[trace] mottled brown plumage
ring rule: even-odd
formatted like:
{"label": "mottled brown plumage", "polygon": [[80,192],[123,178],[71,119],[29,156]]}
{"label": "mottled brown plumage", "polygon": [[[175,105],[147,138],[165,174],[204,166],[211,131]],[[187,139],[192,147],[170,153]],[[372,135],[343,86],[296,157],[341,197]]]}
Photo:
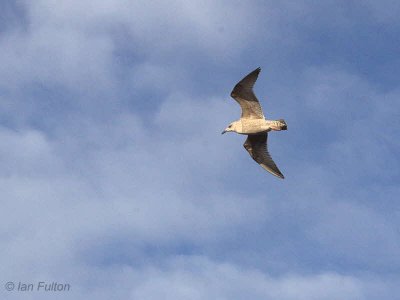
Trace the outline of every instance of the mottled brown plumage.
{"label": "mottled brown plumage", "polygon": [[266,170],[274,175],[279,177],[283,179],[285,177],[278,168],[272,159],[268,151],[267,146],[268,133],[261,133],[263,134],[252,135],[248,135],[248,136],[243,146],[249,153],[252,158]]}
{"label": "mottled brown plumage", "polygon": [[262,69],[258,68],[252,72],[245,77],[238,83],[235,86],[231,93],[231,97],[237,101],[241,107],[242,111],[241,118],[250,119],[264,119],[263,111],[259,102],[253,91],[253,87],[256,81],[261,70]]}
{"label": "mottled brown plumage", "polygon": [[247,139],[243,145],[253,159],[267,171],[276,176],[283,179],[284,177],[272,159],[267,149],[268,132],[272,130],[276,131],[287,130],[287,124],[283,119],[277,120],[266,120],[259,102],[253,91],[253,88],[261,69],[257,68],[246,76],[239,82],[235,86],[231,93],[231,97],[237,101],[241,107],[242,112],[240,120],[231,123],[223,132],[223,133],[231,131],[248,135]]}

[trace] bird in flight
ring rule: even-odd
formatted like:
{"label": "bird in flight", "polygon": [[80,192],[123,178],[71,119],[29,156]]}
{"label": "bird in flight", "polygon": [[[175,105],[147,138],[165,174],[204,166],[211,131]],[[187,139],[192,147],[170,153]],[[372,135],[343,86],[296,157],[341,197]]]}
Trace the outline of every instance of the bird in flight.
{"label": "bird in flight", "polygon": [[251,157],[267,171],[276,176],[283,179],[283,175],[274,162],[268,151],[267,143],[269,131],[276,131],[287,130],[287,124],[283,119],[275,120],[269,120],[265,118],[259,101],[253,91],[253,87],[262,68],[257,68],[246,76],[239,82],[235,86],[231,93],[231,97],[237,101],[241,107],[242,113],[240,119],[231,123],[222,133],[229,132],[234,132],[248,136],[243,146],[247,150]]}

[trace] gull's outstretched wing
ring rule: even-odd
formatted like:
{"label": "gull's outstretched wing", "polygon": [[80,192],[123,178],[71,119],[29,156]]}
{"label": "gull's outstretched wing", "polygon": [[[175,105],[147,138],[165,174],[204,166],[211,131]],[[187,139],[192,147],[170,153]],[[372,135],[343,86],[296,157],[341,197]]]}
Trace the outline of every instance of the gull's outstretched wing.
{"label": "gull's outstretched wing", "polygon": [[274,175],[283,179],[284,177],[272,159],[268,151],[267,144],[268,133],[264,133],[262,134],[252,135],[248,135],[248,136],[243,146],[249,153],[252,158],[266,170]]}
{"label": "gull's outstretched wing", "polygon": [[261,70],[262,69],[258,68],[253,71],[246,76],[238,83],[235,86],[231,93],[231,97],[237,101],[241,107],[242,111],[241,118],[256,119],[264,119],[263,111],[259,102],[253,91],[253,87],[256,81]]}

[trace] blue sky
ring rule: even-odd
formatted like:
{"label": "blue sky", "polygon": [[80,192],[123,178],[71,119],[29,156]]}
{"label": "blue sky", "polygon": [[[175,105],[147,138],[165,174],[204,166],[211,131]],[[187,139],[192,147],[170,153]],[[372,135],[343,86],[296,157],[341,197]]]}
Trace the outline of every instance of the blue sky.
{"label": "blue sky", "polygon": [[[400,299],[399,171],[400,47],[400,3],[396,1],[189,1],[5,1],[0,2],[0,187],[1,193],[0,230],[0,259],[2,288],[7,281],[33,283],[44,280],[71,283],[71,291],[57,294],[58,299],[355,299]],[[259,65],[262,69],[255,90],[269,119],[286,119],[289,131],[270,133],[269,150],[286,179],[280,180],[267,173],[252,160],[242,146],[245,137],[232,134],[221,136],[220,132],[241,114],[239,106],[228,96],[235,83]],[[1,289],[1,299],[54,299],[55,294],[10,292]]]}

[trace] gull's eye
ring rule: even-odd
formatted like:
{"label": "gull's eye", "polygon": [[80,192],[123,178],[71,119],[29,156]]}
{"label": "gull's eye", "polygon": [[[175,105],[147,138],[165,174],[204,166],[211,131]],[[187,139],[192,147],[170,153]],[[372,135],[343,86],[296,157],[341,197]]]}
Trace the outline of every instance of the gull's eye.
{"label": "gull's eye", "polygon": [[229,125],[229,128],[233,127],[231,126],[233,125]]}

